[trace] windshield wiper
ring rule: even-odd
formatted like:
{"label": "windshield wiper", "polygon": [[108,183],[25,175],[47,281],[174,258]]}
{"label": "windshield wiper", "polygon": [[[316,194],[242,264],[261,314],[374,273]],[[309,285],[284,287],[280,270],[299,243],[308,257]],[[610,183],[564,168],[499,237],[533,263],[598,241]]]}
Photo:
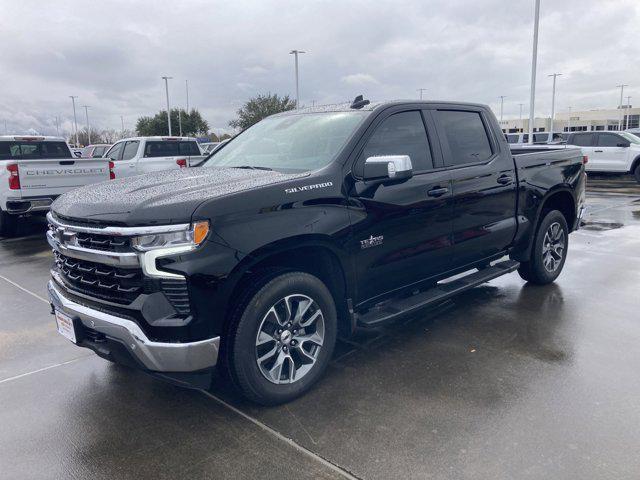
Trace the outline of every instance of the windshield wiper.
{"label": "windshield wiper", "polygon": [[245,169],[264,170],[269,171],[273,171],[273,169],[268,167],[258,166],[245,165],[243,166],[235,166],[231,168]]}

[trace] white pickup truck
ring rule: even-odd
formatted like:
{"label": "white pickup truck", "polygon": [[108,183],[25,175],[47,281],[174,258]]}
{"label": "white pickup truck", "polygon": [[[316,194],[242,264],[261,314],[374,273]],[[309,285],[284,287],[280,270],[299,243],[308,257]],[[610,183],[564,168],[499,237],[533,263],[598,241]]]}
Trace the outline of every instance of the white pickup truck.
{"label": "white pickup truck", "polygon": [[195,138],[183,137],[158,137],[137,137],[124,139],[117,142],[105,153],[104,157],[112,161],[114,165],[113,170],[115,178],[127,177],[157,171],[185,168],[199,163],[206,156],[202,154]]}
{"label": "white pickup truck", "polygon": [[39,136],[0,136],[0,236],[10,236],[15,234],[19,218],[28,215],[46,212],[56,197],[76,187],[108,180],[114,176],[110,171],[110,162],[106,159],[79,159],[73,156],[66,141],[62,137]]}

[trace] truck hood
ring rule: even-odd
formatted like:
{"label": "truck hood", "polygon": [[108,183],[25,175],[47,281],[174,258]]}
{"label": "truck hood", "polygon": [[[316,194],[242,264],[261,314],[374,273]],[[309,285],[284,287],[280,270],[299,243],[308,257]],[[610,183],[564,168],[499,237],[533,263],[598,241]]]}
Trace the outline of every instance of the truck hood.
{"label": "truck hood", "polygon": [[87,220],[133,226],[189,222],[194,211],[202,202],[237,193],[299,178],[308,174],[285,174],[272,171],[232,168],[192,168],[190,169],[165,171],[130,177],[86,186],[76,189],[61,196],[53,203],[52,210],[56,215],[70,219]]}

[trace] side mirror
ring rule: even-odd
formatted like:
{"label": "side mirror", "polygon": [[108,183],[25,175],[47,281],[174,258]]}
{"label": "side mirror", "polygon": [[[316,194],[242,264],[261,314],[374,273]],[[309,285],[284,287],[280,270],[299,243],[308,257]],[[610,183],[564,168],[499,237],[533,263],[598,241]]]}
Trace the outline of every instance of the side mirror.
{"label": "side mirror", "polygon": [[406,155],[386,155],[384,156],[373,156],[367,158],[364,165],[363,180],[367,182],[372,181],[378,181],[382,183],[391,182],[397,182],[411,178],[413,174],[412,169],[412,165],[410,157]]}
{"label": "side mirror", "polygon": [[625,147],[625,148],[630,146],[630,143],[628,142],[621,142],[617,144],[617,147]]}

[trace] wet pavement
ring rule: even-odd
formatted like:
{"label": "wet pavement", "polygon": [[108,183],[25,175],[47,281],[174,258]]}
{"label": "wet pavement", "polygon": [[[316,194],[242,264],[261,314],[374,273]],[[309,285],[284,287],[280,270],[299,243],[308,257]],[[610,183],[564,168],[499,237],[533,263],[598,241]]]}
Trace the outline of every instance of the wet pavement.
{"label": "wet pavement", "polygon": [[221,379],[208,393],[181,389],[105,361],[57,336],[45,297],[50,253],[43,236],[45,225],[40,218],[29,222],[19,238],[0,240],[0,469],[0,478],[354,478],[470,478],[636,479],[640,472],[640,298],[640,187],[627,177],[590,177],[585,226],[570,237],[569,258],[557,283],[543,287],[527,285],[515,274],[506,275],[406,321],[360,334],[349,342],[341,342],[325,378],[309,394],[289,404],[273,408],[256,407],[239,399]]}

